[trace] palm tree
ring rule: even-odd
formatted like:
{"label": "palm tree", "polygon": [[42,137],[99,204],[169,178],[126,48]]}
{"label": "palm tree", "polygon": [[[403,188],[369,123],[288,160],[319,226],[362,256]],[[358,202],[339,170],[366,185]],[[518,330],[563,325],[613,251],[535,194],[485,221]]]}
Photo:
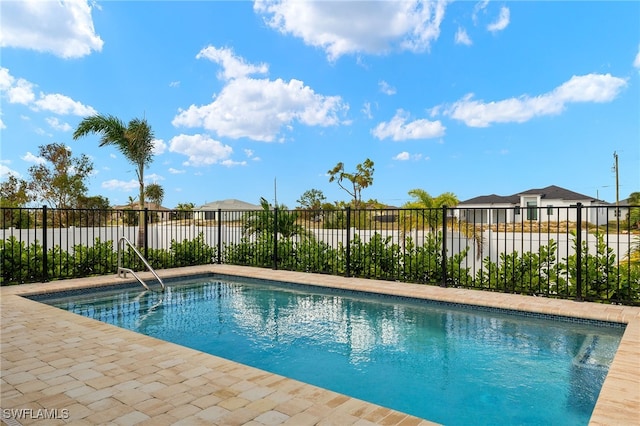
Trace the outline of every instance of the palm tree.
{"label": "palm tree", "polygon": [[[161,206],[164,196],[164,189],[158,183],[152,183],[147,185],[145,189],[145,193],[150,202],[150,203],[154,204],[153,210],[160,210]],[[157,221],[161,219],[161,213],[156,211],[151,213],[151,222]]]}
{"label": "palm tree", "polygon": [[98,114],[84,118],[80,123],[72,136],[76,140],[91,133],[99,134],[101,136],[99,146],[115,145],[126,158],[136,166],[136,173],[139,183],[139,204],[140,214],[138,240],[138,247],[142,246],[145,238],[144,231],[144,211],[145,203],[144,170],[153,161],[153,146],[154,134],[146,119],[133,118],[126,126],[121,120],[114,116]]}
{"label": "palm tree", "polygon": [[[442,206],[453,207],[458,205],[459,201],[456,195],[451,192],[446,192],[441,194],[436,197],[432,197],[428,192],[422,189],[414,189],[407,192],[414,200],[406,203],[402,208],[411,209],[417,209],[418,213],[415,217],[409,212],[405,213],[401,220],[404,224],[402,229],[417,227],[421,224],[427,223],[429,229],[436,229],[442,222]],[[484,241],[482,234],[482,230],[465,224],[463,229],[462,224],[457,224],[460,231],[467,237],[475,241],[477,248],[477,256],[480,256],[480,251]],[[455,222],[450,226],[456,227]]]}
{"label": "palm tree", "polygon": [[164,197],[164,190],[160,184],[153,183],[146,186],[145,193],[150,202],[155,203],[156,207],[160,207],[163,201]]}
{"label": "palm tree", "polygon": [[258,234],[271,235],[276,231],[284,238],[289,239],[297,235],[305,237],[309,235],[308,231],[301,225],[297,223],[297,212],[288,212],[285,206],[280,205],[276,224],[275,215],[269,202],[262,196],[260,204],[263,210],[259,210],[247,214],[245,218],[243,229],[246,235]]}
{"label": "palm tree", "polygon": [[[457,205],[459,201],[455,195],[450,192],[446,192],[434,198],[426,191],[422,189],[412,189],[408,193],[414,200],[406,203],[403,207],[409,209],[440,209],[444,206],[453,207]],[[435,210],[434,214],[428,211],[426,219],[430,228],[436,228],[442,221],[441,210]],[[424,219],[425,212],[422,212],[423,218]]]}

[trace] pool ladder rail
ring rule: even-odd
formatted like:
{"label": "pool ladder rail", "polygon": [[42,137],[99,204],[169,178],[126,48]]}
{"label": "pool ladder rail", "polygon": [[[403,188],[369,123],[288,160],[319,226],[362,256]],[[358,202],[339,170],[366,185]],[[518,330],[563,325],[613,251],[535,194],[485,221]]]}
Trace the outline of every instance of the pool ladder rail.
{"label": "pool ladder rail", "polygon": [[118,264],[117,274],[119,278],[120,277],[127,278],[127,273],[131,273],[142,285],[146,290],[152,290],[139,275],[131,269],[122,266],[122,255],[124,244],[127,244],[136,254],[142,261],[147,268],[154,276],[160,283],[163,293],[165,289],[165,284],[148,262],[136,247],[125,237],[121,237],[118,242],[118,252],[117,250]]}

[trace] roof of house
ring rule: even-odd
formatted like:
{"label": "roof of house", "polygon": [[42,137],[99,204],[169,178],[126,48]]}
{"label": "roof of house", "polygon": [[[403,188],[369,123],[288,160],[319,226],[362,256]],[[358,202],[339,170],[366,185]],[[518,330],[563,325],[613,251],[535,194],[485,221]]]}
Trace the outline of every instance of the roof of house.
{"label": "roof of house", "polygon": [[546,199],[551,199],[574,200],[578,201],[583,200],[597,201],[594,197],[589,196],[572,191],[553,185],[547,187],[539,189],[531,189],[517,194],[518,196],[523,195],[541,195],[541,198]]}
{"label": "roof of house", "polygon": [[521,195],[540,195],[542,199],[555,200],[584,201],[584,200],[597,201],[595,198],[572,191],[553,185],[547,187],[538,189],[531,189],[508,196],[500,196],[495,194],[479,196],[460,202],[460,205],[469,204],[510,204],[515,205],[519,204]]}
{"label": "roof of house", "polygon": [[226,199],[207,203],[194,210],[198,210],[231,210],[260,210],[263,208],[261,206],[245,202],[240,200],[234,199]]}
{"label": "roof of house", "polygon": [[501,196],[495,194],[479,196],[461,202],[458,204],[517,204],[519,201],[519,196]]}
{"label": "roof of house", "polygon": [[[155,203],[149,202],[145,202],[144,205],[146,209],[151,210],[157,211],[160,210],[165,211],[169,211],[170,209],[162,206]],[[136,210],[140,207],[139,206],[137,202],[133,202],[135,203],[117,206],[112,207],[117,210],[125,210],[129,209]]]}

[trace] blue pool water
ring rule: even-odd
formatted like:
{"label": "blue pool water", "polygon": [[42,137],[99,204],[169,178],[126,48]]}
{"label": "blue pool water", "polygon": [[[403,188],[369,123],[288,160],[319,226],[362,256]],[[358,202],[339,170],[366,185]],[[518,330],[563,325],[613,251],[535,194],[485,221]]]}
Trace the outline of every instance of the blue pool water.
{"label": "blue pool water", "polygon": [[186,282],[168,283],[165,294],[143,291],[138,287],[43,300],[49,304],[128,329],[342,393],[446,425],[486,424],[535,425],[587,425],[599,392],[624,330],[622,325],[521,315],[389,296],[378,296],[238,278],[204,277]]}

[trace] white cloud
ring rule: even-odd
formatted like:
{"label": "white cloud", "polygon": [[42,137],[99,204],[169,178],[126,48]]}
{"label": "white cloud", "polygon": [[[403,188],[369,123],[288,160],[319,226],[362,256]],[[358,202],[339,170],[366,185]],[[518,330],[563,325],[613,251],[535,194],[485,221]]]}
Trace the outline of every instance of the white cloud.
{"label": "white cloud", "polygon": [[102,182],[101,187],[105,189],[110,190],[128,192],[134,191],[139,189],[139,182],[133,179],[128,181],[123,181],[115,179],[111,179],[106,181]]}
{"label": "white cloud", "polygon": [[22,78],[16,78],[12,76],[7,68],[0,67],[0,95],[6,96],[10,104],[20,104],[25,105],[36,111],[47,111],[62,115],[67,115],[86,116],[98,113],[93,107],[84,105],[80,102],[76,101],[65,95],[59,94],[47,94],[41,92],[37,100],[33,90],[36,85]]}
{"label": "white cloud", "polygon": [[21,178],[21,175],[16,171],[12,169],[8,166],[4,164],[4,160],[3,162],[0,162],[0,178],[8,178],[8,176],[13,176],[17,178]]}
{"label": "white cloud", "polygon": [[43,129],[38,127],[34,130],[36,134],[40,135],[41,136],[46,136],[50,137],[54,136],[52,134],[47,132]]}
{"label": "white cloud", "polygon": [[257,156],[255,156],[254,151],[250,149],[244,149],[244,151],[245,155],[253,161],[261,161],[261,158]]}
{"label": "white cloud", "polygon": [[6,126],[1,118],[0,119],[0,129],[6,129]]}
{"label": "white cloud", "polygon": [[228,160],[233,151],[231,147],[211,138],[207,135],[200,134],[190,135],[181,134],[172,138],[169,144],[169,151],[185,155],[188,157],[188,161],[184,162],[183,165],[196,167],[216,164]]}
{"label": "white cloud", "polygon": [[486,13],[486,9],[489,3],[489,0],[483,0],[479,2],[474,6],[474,10],[472,15],[472,19],[474,23],[477,23],[478,19],[478,15],[481,11]]}
{"label": "white cloud", "polygon": [[155,155],[160,155],[164,153],[166,151],[167,147],[166,143],[161,139],[155,139],[153,140],[153,144],[152,153]]}
{"label": "white cloud", "polygon": [[165,180],[166,179],[162,176],[155,173],[151,173],[153,174],[146,175],[145,178],[145,182],[148,183],[157,183],[157,182]]}
{"label": "white cloud", "polygon": [[6,93],[9,103],[26,105],[32,102],[35,98],[33,91],[33,84],[22,78],[17,79],[10,74],[8,69],[0,66],[0,93]]}
{"label": "white cloud", "polygon": [[409,115],[402,110],[398,110],[393,118],[388,122],[381,122],[371,132],[374,136],[381,140],[391,138],[395,141],[400,141],[410,139],[426,139],[440,137],[444,135],[446,129],[440,121],[430,121],[425,119],[421,119],[407,122]]}
{"label": "white cloud", "polygon": [[381,92],[387,95],[392,95],[396,94],[396,89],[388,84],[386,81],[380,81],[378,84],[379,88]]}
{"label": "white cloud", "polygon": [[64,115],[70,114],[78,116],[87,116],[97,114],[96,110],[89,106],[86,106],[79,102],[75,101],[69,97],[61,94],[45,94],[41,93],[39,99],[33,103],[36,110],[44,110],[53,112],[57,114]]}
{"label": "white cloud", "polygon": [[398,154],[394,157],[392,158],[395,160],[402,161],[406,161],[410,159],[410,154],[407,152],[405,151]]}
{"label": "white cloud", "polygon": [[[220,76],[230,79],[211,104],[200,106],[191,105],[187,110],[180,110],[171,123],[175,126],[200,127],[214,132],[221,137],[239,138],[246,137],[254,140],[270,142],[274,141],[282,129],[289,127],[296,121],[306,126],[328,126],[340,124],[339,113],[348,109],[339,96],[325,96],[317,94],[301,81],[293,79],[288,82],[278,79],[274,80],[249,78],[244,75],[252,70],[261,70],[262,66],[255,67],[247,64],[242,59],[228,56],[228,51],[224,50],[223,59],[219,62],[224,68]],[[202,56],[209,58],[216,55],[210,53]],[[214,48],[209,52],[221,52]]]}
{"label": "white cloud", "polygon": [[365,102],[361,111],[365,116],[365,117],[369,119],[373,118],[373,116],[371,110],[371,106],[370,102]]}
{"label": "white cloud", "polygon": [[23,161],[30,163],[39,164],[43,164],[47,163],[45,159],[36,155],[35,155],[28,151],[24,156],[20,157]]}
{"label": "white cloud", "polygon": [[33,92],[33,84],[32,84],[24,79],[20,78],[7,90],[8,99],[10,103],[15,103],[25,105],[27,105],[34,101],[35,95]]}
{"label": "white cloud", "polygon": [[502,6],[500,10],[500,13],[496,21],[492,23],[487,26],[487,30],[491,32],[496,32],[504,30],[508,26],[510,22],[510,10],[506,7]]}
{"label": "white cloud", "polygon": [[184,174],[186,172],[185,170],[181,170],[173,168],[169,168],[168,170],[170,174]]}
{"label": "white cloud", "polygon": [[223,160],[220,164],[227,167],[244,166],[248,163],[245,161],[235,161],[228,159],[227,160]]}
{"label": "white cloud", "polygon": [[461,44],[469,46],[473,44],[465,29],[460,27],[459,27],[455,35],[455,43],[457,44]]}
{"label": "white cloud", "polygon": [[103,41],[95,32],[91,15],[92,9],[87,1],[79,0],[55,1],[27,0],[19,1],[3,1],[0,16],[0,25],[3,29],[0,33],[0,46],[5,47],[25,48],[42,52],[49,52],[63,58],[74,58],[81,57],[102,49]]}
{"label": "white cloud", "polygon": [[49,125],[49,126],[55,130],[67,132],[71,130],[72,128],[69,124],[65,122],[61,122],[55,117],[50,117],[45,119],[45,120]]}
{"label": "white cloud", "polygon": [[638,52],[633,63],[633,66],[636,68],[640,69],[640,45],[638,50]]}
{"label": "white cloud", "polygon": [[564,110],[569,103],[588,102],[608,102],[613,100],[627,84],[625,79],[614,77],[609,74],[589,74],[582,76],[575,76],[552,91],[535,97],[524,96],[486,103],[482,101],[473,100],[471,94],[456,102],[448,109],[444,113],[455,119],[460,120],[471,127],[486,127],[493,123],[524,122],[539,116],[558,114]]}
{"label": "white cloud", "polygon": [[284,34],[290,34],[301,39],[308,45],[324,49],[330,61],[334,61],[343,55],[356,53],[383,54],[393,50],[405,50],[420,52],[427,50],[440,35],[440,25],[444,17],[447,1],[423,2],[418,0],[404,1],[349,1],[331,2],[323,1],[311,2],[295,0],[257,0],[254,4],[254,10],[263,15],[268,25]]}
{"label": "white cloud", "polygon": [[255,74],[266,74],[268,71],[268,66],[264,64],[257,65],[247,64],[243,58],[236,56],[232,50],[228,48],[217,48],[213,46],[208,46],[200,51],[196,56],[197,59],[204,58],[208,59],[218,64],[222,67],[222,71],[217,76],[222,80],[228,80],[245,77]]}
{"label": "white cloud", "polygon": [[405,151],[401,152],[392,158],[393,160],[400,161],[407,161],[411,160],[414,161],[418,161],[422,159],[423,158],[422,154],[411,154]]}
{"label": "white cloud", "polygon": [[180,85],[180,81],[173,81],[169,83],[169,87],[179,87]]}

